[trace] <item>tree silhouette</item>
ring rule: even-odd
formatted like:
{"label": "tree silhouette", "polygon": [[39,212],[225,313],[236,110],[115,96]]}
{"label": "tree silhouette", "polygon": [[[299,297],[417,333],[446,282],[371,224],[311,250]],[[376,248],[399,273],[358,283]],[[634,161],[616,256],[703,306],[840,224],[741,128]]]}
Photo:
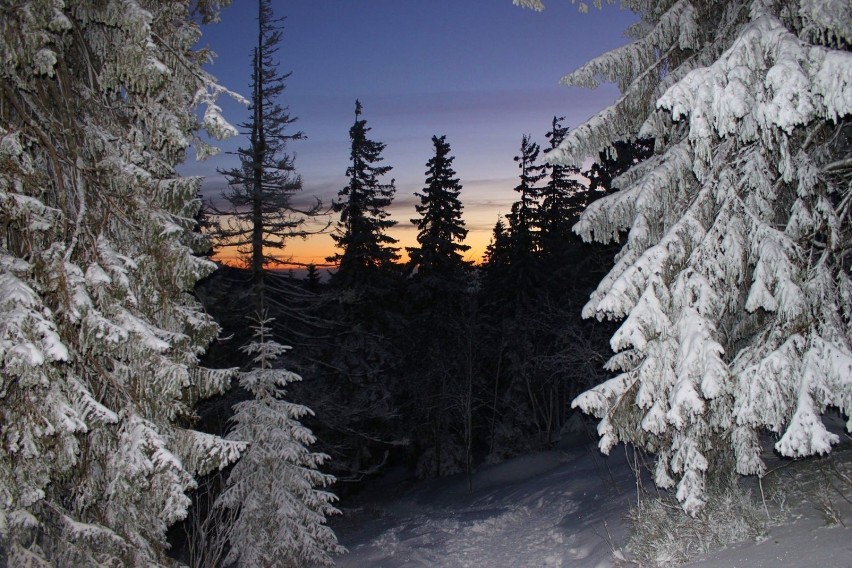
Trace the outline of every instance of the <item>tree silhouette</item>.
{"label": "tree silhouette", "polygon": [[[586,204],[587,189],[574,177],[581,172],[575,167],[556,164],[546,164],[547,183],[541,190],[542,199],[540,209],[540,239],[541,255],[550,262],[565,251],[568,243],[577,240],[570,228],[575,223]],[[550,131],[546,135],[550,146],[545,152],[545,157],[562,142],[569,129],[560,123],[565,117],[554,117]]]}
{"label": "tree silhouette", "polygon": [[506,215],[509,225],[508,229],[509,241],[509,284],[516,297],[524,297],[535,288],[537,256],[540,250],[540,236],[541,218],[540,201],[542,189],[537,184],[545,177],[544,166],[538,163],[540,149],[539,145],[531,140],[529,135],[523,135],[520,155],[513,157],[520,170],[519,183],[514,189],[519,193],[519,199],[513,203],[510,213]]}
{"label": "tree silhouette", "polygon": [[614,142],[608,150],[599,152],[597,160],[592,165],[589,170],[583,172],[583,175],[589,179],[589,191],[610,192],[615,190],[612,183],[614,179],[634,165],[648,158],[653,155],[654,139],[640,138],[633,140],[621,140]]}
{"label": "tree silhouette", "polygon": [[463,207],[459,199],[459,194],[462,188],[451,165],[455,157],[449,155],[450,147],[445,136],[433,136],[432,140],[436,154],[427,162],[426,185],[422,193],[414,193],[420,199],[420,203],[414,207],[421,217],[411,220],[419,230],[417,240],[420,246],[407,248],[410,258],[410,266],[423,276],[436,273],[446,275],[458,270],[466,264],[461,254],[471,248],[461,243],[468,233],[461,215]]}
{"label": "tree silhouette", "polygon": [[279,101],[290,73],[281,73],[275,57],[279,49],[284,18],[275,18],[270,0],[259,0],[258,5],[258,29],[257,44],[252,51],[252,93],[250,102],[251,118],[240,126],[248,133],[249,145],[236,151],[241,166],[220,171],[226,178],[230,187],[223,197],[231,207],[223,210],[209,203],[208,207],[220,220],[213,233],[218,246],[233,246],[242,254],[252,273],[255,309],[259,310],[264,304],[266,266],[282,263],[281,252],[288,238],[315,233],[306,229],[306,220],[321,213],[321,204],[317,199],[301,208],[293,197],[302,189],[302,178],[295,172],[294,157],[286,151],[288,142],[304,138],[302,131],[290,132],[289,128],[296,119]]}
{"label": "tree silhouette", "polygon": [[350,182],[338,192],[339,199],[333,203],[333,210],[341,215],[336,230],[332,237],[341,252],[329,257],[327,261],[338,263],[338,269],[333,278],[333,282],[346,285],[361,282],[372,269],[390,267],[399,259],[398,248],[392,247],[397,241],[385,232],[397,222],[390,219],[387,208],[392,202],[395,192],[394,179],[386,184],[380,182],[380,178],[389,172],[393,167],[376,165],[383,160],[381,154],[385,147],[384,143],[371,140],[366,136],[371,129],[366,126],[366,120],[361,119],[362,107],[360,101],[356,100],[355,113],[355,122],[350,129],[351,151],[351,164],[345,172]]}

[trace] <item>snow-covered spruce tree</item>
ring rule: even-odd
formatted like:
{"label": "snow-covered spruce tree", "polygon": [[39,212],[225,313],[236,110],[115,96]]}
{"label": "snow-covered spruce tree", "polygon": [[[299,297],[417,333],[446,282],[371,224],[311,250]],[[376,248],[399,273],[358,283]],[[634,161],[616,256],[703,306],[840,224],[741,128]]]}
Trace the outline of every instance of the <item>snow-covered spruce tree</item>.
{"label": "snow-covered spruce tree", "polygon": [[230,551],[225,563],[237,562],[241,566],[260,568],[332,564],[331,556],[344,552],[333,532],[325,523],[327,516],[340,513],[330,504],[336,499],[333,494],[316,488],[330,486],[335,478],[318,470],[328,456],[310,452],[307,447],[315,442],[313,434],[299,422],[300,417],[313,413],[306,407],[283,400],[286,385],[302,378],[292,372],[274,367],[275,362],[290,348],[274,341],[269,326],[271,319],[259,317],[254,328],[254,340],[243,348],[244,353],[253,358],[254,368],[239,375],[239,384],[255,397],[234,406],[233,428],[227,436],[229,440],[247,442],[250,446],[228,476],[226,488],[216,502],[216,506],[236,510],[236,516],[229,534]]}
{"label": "snow-covered spruce tree", "polygon": [[[214,100],[223,90],[200,66],[208,57],[191,49],[201,37],[197,22],[214,18],[220,2],[113,0],[85,1],[35,0],[2,4],[0,21],[0,323],[0,549],[9,566],[152,566],[166,563],[166,527],[185,516],[194,477],[236,460],[242,444],[191,430],[194,401],[225,390],[234,372],[202,369],[197,360],[218,329],[189,294],[196,282],[216,266],[192,253],[204,249],[204,239],[192,231],[200,179],[179,177],[174,173],[198,127],[194,107],[205,106],[204,125],[217,138],[235,133],[221,117]],[[211,149],[197,141],[196,152],[205,155]]]}
{"label": "snow-covered spruce tree", "polygon": [[[610,342],[616,353],[607,365],[619,375],[578,397],[573,404],[600,417],[601,450],[607,451],[620,440],[635,443],[657,454],[656,483],[674,487],[685,511],[694,514],[703,506],[706,474],[715,459],[742,474],[763,474],[758,434],[767,430],[776,434],[775,449],[784,456],[799,457],[828,453],[839,438],[825,429],[821,416],[830,406],[852,417],[852,210],[852,71],[850,3],[844,0],[626,1],[643,19],[630,29],[635,42],[592,60],[563,79],[568,84],[593,87],[599,78],[618,81],[623,95],[610,107],[570,134],[549,159],[574,165],[616,140],[640,136],[656,139],[655,155],[615,180],[621,191],[591,204],[574,229],[586,239],[609,241],[628,230],[627,239],[610,274],[601,283],[584,310],[584,317],[627,318]],[[515,0],[540,9],[540,1]]]}

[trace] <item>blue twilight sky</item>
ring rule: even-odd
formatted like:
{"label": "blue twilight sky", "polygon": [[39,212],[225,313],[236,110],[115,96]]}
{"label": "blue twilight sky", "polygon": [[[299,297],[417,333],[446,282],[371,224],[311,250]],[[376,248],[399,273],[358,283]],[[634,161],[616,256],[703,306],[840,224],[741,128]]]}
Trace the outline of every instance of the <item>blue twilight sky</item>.
{"label": "blue twilight sky", "polygon": [[[617,88],[605,85],[593,91],[559,86],[559,79],[589,59],[627,42],[623,31],[637,18],[613,5],[581,15],[569,0],[551,0],[541,14],[514,6],[510,0],[281,0],[273,2],[276,15],[287,16],[279,56],[281,71],[292,71],[282,101],[298,119],[295,127],[304,131],[308,139],[291,144],[298,172],[303,176],[305,193],[329,202],[345,184],[349,154],[348,131],[354,120],[354,101],[359,98],[373,139],[386,143],[384,164],[392,166],[397,188],[392,217],[399,222],[393,233],[403,247],[415,244],[413,192],[423,189],[426,161],[432,156],[432,135],[446,135],[456,159],[454,165],[463,186],[461,197],[470,234],[471,259],[478,261],[499,213],[507,213],[516,197],[517,166],[512,158],[518,154],[522,135],[528,133],[542,145],[553,115],[566,116],[565,124],[573,128],[614,100]],[[246,95],[250,92],[250,52],[256,39],[256,0],[236,0],[222,12],[222,22],[205,27],[201,43],[219,54],[209,69],[224,86]],[[181,172],[206,176],[204,191],[207,196],[219,196],[226,185],[215,169],[233,166],[236,157],[221,154],[204,162],[186,163]],[[331,238],[327,235],[288,244],[287,251],[295,260],[320,262],[333,248]],[[247,120],[247,108],[223,98],[221,102],[227,119],[234,125]],[[220,144],[226,152],[246,143],[245,136]]]}

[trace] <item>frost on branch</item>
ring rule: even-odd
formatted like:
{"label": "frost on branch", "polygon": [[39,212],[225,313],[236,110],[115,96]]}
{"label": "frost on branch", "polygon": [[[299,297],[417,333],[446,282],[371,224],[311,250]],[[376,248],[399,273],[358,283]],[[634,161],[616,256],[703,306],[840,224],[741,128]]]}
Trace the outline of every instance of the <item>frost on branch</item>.
{"label": "frost on branch", "polygon": [[[67,566],[158,566],[166,562],[166,527],[186,514],[186,491],[194,487],[193,475],[234,462],[242,445],[189,430],[195,401],[225,389],[233,371],[209,371],[198,368],[198,359],[218,329],[189,294],[196,282],[212,271],[212,264],[193,255],[191,234],[198,179],[180,179],[175,172],[199,126],[190,103],[199,91],[212,94],[200,104],[213,104],[221,88],[200,69],[200,58],[192,50],[200,37],[188,1],[118,0],[88,1],[33,0],[5,5],[0,23],[0,196],[0,356],[0,408],[3,451],[0,455],[0,544],[12,565]],[[205,18],[219,2],[204,2]]]}
{"label": "frost on branch", "polygon": [[663,487],[673,486],[685,510],[693,515],[702,507],[708,463],[726,463],[741,474],[763,474],[760,435],[768,431],[777,437],[775,448],[785,456],[801,457],[829,452],[838,438],[824,427],[821,415],[834,408],[846,416],[852,432],[852,305],[850,208],[852,177],[848,143],[852,110],[852,55],[848,50],[848,2],[792,0],[771,3],[758,0],[747,4],[701,1],[635,3],[644,21],[632,30],[637,41],[593,60],[565,78],[571,84],[594,86],[598,80],[618,80],[623,95],[615,104],[573,131],[550,159],[562,163],[576,163],[621,137],[654,136],[656,155],[615,180],[620,191],[592,203],[574,228],[584,239],[608,242],[627,235],[615,264],[586,304],[582,316],[625,320],[610,341],[615,353],[606,367],[622,374],[578,397],[573,404],[600,417],[601,449],[607,450],[620,441],[631,442],[657,453],[656,481]]}
{"label": "frost on branch", "polygon": [[334,495],[321,489],[334,483],[333,476],[319,472],[319,468],[329,456],[309,451],[308,446],[316,442],[313,434],[298,421],[301,417],[313,413],[306,407],[283,400],[286,385],[302,379],[298,375],[274,366],[276,361],[290,349],[273,340],[269,327],[270,319],[260,319],[255,327],[255,339],[242,350],[252,357],[256,368],[240,374],[240,385],[253,395],[253,399],[236,404],[233,427],[227,438],[237,443],[248,442],[249,448],[230,473],[225,490],[218,498],[215,506],[233,510],[235,514],[229,533],[230,552],[226,562],[238,561],[240,565],[253,566],[332,564],[332,556],[344,551],[326,522],[328,516],[340,513],[330,504],[337,499]]}
{"label": "frost on branch", "polygon": [[525,7],[538,11],[544,10],[544,6],[541,0],[513,0],[514,5]]}

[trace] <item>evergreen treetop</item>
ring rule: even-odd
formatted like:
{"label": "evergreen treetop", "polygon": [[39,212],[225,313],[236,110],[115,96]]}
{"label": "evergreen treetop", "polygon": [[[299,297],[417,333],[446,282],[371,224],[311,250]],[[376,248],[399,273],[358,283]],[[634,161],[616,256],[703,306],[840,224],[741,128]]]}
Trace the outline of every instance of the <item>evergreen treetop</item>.
{"label": "evergreen treetop", "polygon": [[[541,254],[551,258],[565,250],[567,243],[574,238],[571,228],[587,204],[587,189],[574,177],[580,172],[577,167],[558,164],[546,164],[544,171],[548,180],[541,190],[540,218],[541,244]],[[553,117],[551,130],[545,134],[550,146],[545,152],[545,161],[549,152],[558,147],[569,131],[568,127],[562,125],[563,117]]]}
{"label": "evergreen treetop", "polygon": [[391,204],[396,190],[393,179],[388,183],[381,183],[380,179],[391,171],[392,167],[376,165],[383,160],[381,154],[386,145],[368,138],[369,128],[366,120],[361,118],[362,108],[360,101],[356,100],[355,111],[355,122],[349,132],[351,144],[350,158],[351,162],[346,172],[350,182],[338,192],[339,199],[333,203],[333,210],[341,214],[336,231],[331,235],[341,252],[327,258],[329,262],[339,263],[333,280],[340,283],[361,281],[372,269],[388,269],[399,259],[398,248],[392,247],[397,241],[385,232],[396,224],[387,209]]}
{"label": "evergreen treetop", "polygon": [[538,163],[540,148],[538,144],[532,141],[529,135],[522,136],[521,153],[513,158],[518,165],[520,171],[518,184],[514,189],[519,195],[518,200],[513,203],[511,212],[505,216],[509,222],[509,230],[513,248],[531,255],[537,252],[539,246],[540,216],[540,201],[542,189],[538,184],[545,176],[545,165]]}
{"label": "evergreen treetop", "polygon": [[414,193],[421,201],[414,207],[421,217],[410,220],[419,230],[417,240],[420,246],[407,248],[411,266],[421,274],[440,273],[447,275],[466,265],[461,254],[471,248],[463,243],[468,231],[461,216],[463,208],[459,198],[462,187],[452,167],[454,157],[450,155],[450,146],[445,136],[433,136],[432,141],[436,154],[427,161],[426,186],[421,193]]}
{"label": "evergreen treetop", "polygon": [[537,288],[539,273],[538,261],[541,250],[541,224],[542,220],[541,203],[542,187],[538,184],[545,176],[545,165],[538,162],[540,151],[539,145],[531,140],[530,135],[523,135],[520,155],[513,157],[519,168],[519,183],[514,189],[520,196],[513,204],[510,213],[506,215],[508,227],[509,260],[506,286],[510,289],[512,297],[519,299],[530,298]]}
{"label": "evergreen treetop", "polygon": [[288,239],[296,236],[303,237],[317,231],[308,231],[305,225],[307,219],[321,213],[319,200],[303,208],[294,203],[294,196],[302,190],[302,178],[296,173],[293,155],[288,152],[288,143],[305,138],[303,132],[290,130],[296,119],[280,101],[291,73],[280,73],[277,58],[285,18],[274,16],[271,0],[258,0],[257,43],[252,52],[251,98],[249,103],[250,119],[241,125],[250,145],[237,151],[241,166],[221,171],[231,187],[223,196],[230,206],[226,211],[209,204],[209,209],[217,215],[219,221],[213,232],[217,246],[235,246],[252,272],[255,309],[259,310],[264,303],[265,269],[283,263],[282,252]]}
{"label": "evergreen treetop", "polygon": [[486,266],[509,263],[507,257],[509,248],[508,239],[508,234],[503,218],[499,216],[492,231],[492,237],[485,250],[483,257],[483,262]]}

